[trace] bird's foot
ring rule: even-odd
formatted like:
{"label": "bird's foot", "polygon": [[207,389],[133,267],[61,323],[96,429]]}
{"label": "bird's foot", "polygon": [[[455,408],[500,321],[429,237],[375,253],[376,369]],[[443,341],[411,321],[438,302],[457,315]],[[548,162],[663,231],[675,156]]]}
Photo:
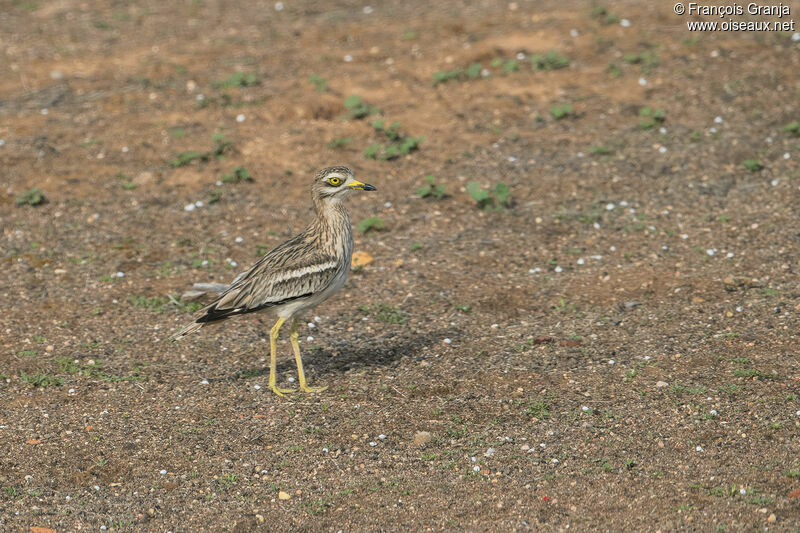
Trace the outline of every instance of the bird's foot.
{"label": "bird's foot", "polygon": [[297,389],[284,389],[278,388],[276,384],[270,384],[270,387],[273,392],[277,395],[283,397],[287,394],[289,394],[293,393],[297,391]]}
{"label": "bird's foot", "polygon": [[318,393],[324,391],[328,388],[328,386],[314,387],[303,384],[299,387],[303,392],[310,393]]}

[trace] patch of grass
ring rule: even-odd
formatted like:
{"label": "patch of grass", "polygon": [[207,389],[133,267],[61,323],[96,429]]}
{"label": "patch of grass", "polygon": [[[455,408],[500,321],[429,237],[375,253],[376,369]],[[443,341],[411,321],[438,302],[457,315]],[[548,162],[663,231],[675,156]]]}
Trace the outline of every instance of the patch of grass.
{"label": "patch of grass", "polygon": [[400,133],[401,124],[398,122],[392,122],[389,126],[385,126],[384,120],[380,119],[372,122],[371,125],[375,131],[381,133],[390,140],[390,144],[385,146],[381,144],[372,144],[365,150],[364,154],[367,159],[382,160],[391,160],[407,154],[418,149],[419,144],[425,139],[422,137],[411,137]]}
{"label": "patch of grass", "polygon": [[231,183],[252,182],[254,181],[250,173],[242,166],[236,166],[231,173],[221,175],[221,181],[224,183]]}
{"label": "patch of grass", "polygon": [[772,379],[774,379],[777,377],[770,374],[757,369],[749,368],[744,369],[734,369],[734,376],[738,377],[747,378]]}
{"label": "patch of grass", "polygon": [[361,119],[371,115],[381,114],[381,110],[377,107],[367,103],[360,96],[352,95],[345,98],[344,103],[345,108],[349,110],[349,118],[354,119]]}
{"label": "patch of grass", "polygon": [[233,147],[233,143],[226,140],[223,133],[216,133],[211,136],[214,143],[214,149],[205,152],[197,151],[192,151],[182,152],[176,155],[176,158],[171,161],[170,165],[174,168],[186,166],[197,160],[201,162],[207,162],[213,157],[217,159],[222,159],[223,154]]}
{"label": "patch of grass", "polygon": [[609,63],[609,64],[606,69],[609,75],[613,76],[614,77],[620,77],[622,73],[619,67],[614,63]]}
{"label": "patch of grass", "polygon": [[540,400],[531,400],[526,408],[524,412],[529,415],[533,416],[540,419],[544,419],[549,418],[550,414],[550,408],[549,404],[544,401]]}
{"label": "patch of grass", "polygon": [[138,186],[131,182],[132,178],[129,176],[119,171],[114,177],[120,182],[120,187],[124,190],[134,190]]}
{"label": "patch of grass", "polygon": [[552,50],[543,55],[539,54],[535,54],[531,56],[530,60],[533,70],[543,71],[562,69],[569,66],[569,60],[564,56],[555,50]]}
{"label": "patch of grass", "polygon": [[549,112],[556,120],[560,120],[569,116],[573,113],[573,106],[570,104],[564,104],[560,105],[555,105],[550,107]]}
{"label": "patch of grass", "polygon": [[46,202],[46,198],[43,192],[38,188],[35,187],[30,189],[24,193],[16,197],[15,202],[16,205],[19,206],[25,205],[34,206],[40,205]]}
{"label": "patch of grass", "polygon": [[412,252],[420,249],[424,247],[423,246],[421,242],[416,241],[414,242],[413,242],[409,248],[409,251],[413,251]]}
{"label": "patch of grass", "polygon": [[800,478],[800,469],[792,469],[787,471],[786,470],[785,474],[787,477],[794,478]]}
{"label": "patch of grass", "polygon": [[607,8],[601,5],[594,5],[591,12],[591,17],[598,19],[606,25],[610,25],[619,22],[619,17],[615,14],[608,11]]}
{"label": "patch of grass", "polygon": [[590,155],[607,155],[611,154],[612,150],[604,145],[596,145],[598,146],[592,146],[589,150]]}
{"label": "patch of grass", "polygon": [[690,142],[697,143],[695,142],[700,142],[701,138],[702,140],[702,135],[700,131],[698,130],[693,130],[690,135],[689,138]]}
{"label": "patch of grass", "polygon": [[376,303],[369,306],[363,305],[359,308],[362,312],[372,316],[378,320],[378,321],[390,324],[403,324],[407,319],[407,313],[395,306],[380,303]]}
{"label": "patch of grass", "polygon": [[332,140],[327,144],[328,148],[333,149],[337,149],[342,148],[352,143],[352,138],[347,137],[345,138],[337,138]]}
{"label": "patch of grass", "polygon": [[651,129],[659,123],[663,123],[665,120],[665,111],[662,109],[656,109],[646,106],[640,109],[638,114],[640,118],[638,125],[643,129]]}
{"label": "patch of grass", "polygon": [[432,197],[438,199],[440,199],[446,196],[445,186],[441,184],[436,184],[436,179],[434,175],[429,175],[424,178],[426,183],[426,184],[418,188],[416,192],[421,198]]}
{"label": "patch of grass", "polygon": [[506,184],[500,183],[495,184],[491,189],[484,189],[479,181],[473,181],[468,183],[466,188],[468,193],[476,203],[479,208],[486,209],[492,209],[499,210],[510,206],[510,189]]}
{"label": "patch of grass", "polygon": [[322,93],[328,91],[328,86],[326,80],[320,76],[315,74],[309,76],[309,80],[315,87],[316,91]]}
{"label": "patch of grass", "polygon": [[38,353],[34,350],[24,350],[19,352],[18,351],[18,355],[22,357],[35,357]]}
{"label": "patch of grass", "polygon": [[745,160],[742,164],[748,171],[752,172],[756,172],[760,171],[765,168],[763,164],[758,160],[752,159],[748,159],[750,160]]}
{"label": "patch of grass", "polygon": [[383,231],[385,228],[385,223],[381,218],[377,217],[371,217],[364,219],[358,224],[357,228],[359,232],[366,233],[372,231]]}
{"label": "patch of grass", "polygon": [[628,53],[623,56],[624,61],[631,64],[636,64],[640,66],[642,73],[648,73],[657,66],[658,66],[659,62],[657,55],[651,51],[644,51],[640,53]]}
{"label": "patch of grass", "polygon": [[800,120],[789,123],[789,124],[783,126],[782,130],[789,133],[795,137],[800,137]]}
{"label": "patch of grass", "polygon": [[238,479],[237,475],[233,474],[228,474],[230,475],[221,476],[218,480],[219,484],[222,486],[227,486],[232,485],[236,483]]}
{"label": "patch of grass", "polygon": [[479,63],[474,63],[466,68],[459,68],[448,71],[439,71],[433,74],[433,87],[434,86],[452,81],[463,81],[473,79],[477,79],[481,77],[482,65]]}
{"label": "patch of grass", "polygon": [[236,72],[229,77],[223,80],[218,80],[214,82],[215,86],[222,89],[238,88],[254,86],[259,83],[258,76],[252,72]]}
{"label": "patch of grass", "polygon": [[22,381],[36,387],[46,388],[52,386],[63,386],[63,379],[59,377],[46,374],[38,374],[30,375],[20,370],[20,377]]}

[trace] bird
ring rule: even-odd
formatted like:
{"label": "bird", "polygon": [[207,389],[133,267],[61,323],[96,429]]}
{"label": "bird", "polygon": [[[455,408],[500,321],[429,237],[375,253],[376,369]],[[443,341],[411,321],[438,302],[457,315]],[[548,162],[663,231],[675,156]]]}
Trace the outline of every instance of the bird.
{"label": "bird", "polygon": [[235,316],[265,311],[277,316],[277,320],[270,331],[270,363],[269,388],[280,397],[297,390],[278,388],[276,381],[276,346],[281,326],[290,320],[290,339],[296,362],[300,390],[307,393],[321,392],[328,387],[312,387],[307,384],[299,347],[297,326],[299,316],[326,300],[342,288],[349,273],[353,250],[353,235],[349,215],[342,201],[352,190],[376,191],[374,186],[356,180],[351,169],[343,166],[333,166],[322,169],[314,176],[311,187],[311,196],[315,217],[302,232],[268,252],[246,271],[238,275],[227,289],[212,302],[200,310],[193,321],[180,329],[170,339],[178,340],[208,324],[223,321]]}

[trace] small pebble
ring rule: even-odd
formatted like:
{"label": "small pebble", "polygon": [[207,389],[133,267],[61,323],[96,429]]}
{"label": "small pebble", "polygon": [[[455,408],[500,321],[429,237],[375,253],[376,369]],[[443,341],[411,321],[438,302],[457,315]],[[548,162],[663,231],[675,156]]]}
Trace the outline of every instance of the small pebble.
{"label": "small pebble", "polygon": [[314,322],[310,322],[306,325],[311,329],[312,329],[316,328],[316,324],[312,323]]}
{"label": "small pebble", "polygon": [[238,243],[244,242],[243,241],[244,239],[240,236],[238,236],[235,238],[235,242]]}
{"label": "small pebble", "polygon": [[236,121],[240,123],[245,121],[246,120],[246,116],[243,114],[238,114],[236,117]]}
{"label": "small pebble", "polygon": [[646,86],[648,82],[647,81],[645,78],[641,77],[638,80],[639,85],[642,86]]}
{"label": "small pebble", "polygon": [[714,417],[716,417],[718,414],[719,413],[715,410],[710,410],[709,414],[710,414]]}
{"label": "small pebble", "polygon": [[696,447],[696,451],[700,452],[704,450],[703,449],[702,446],[697,445],[699,446]]}
{"label": "small pebble", "polygon": [[314,337],[312,336],[308,336],[306,340],[308,341],[306,342],[310,342],[314,341]]}
{"label": "small pebble", "polygon": [[612,359],[613,360],[609,360],[608,363],[610,365],[614,365],[615,363],[616,362]]}
{"label": "small pebble", "polygon": [[489,447],[484,454],[485,457],[492,457],[496,453],[496,449]]}
{"label": "small pebble", "polygon": [[165,475],[167,474],[167,470],[163,469],[160,472],[161,475]]}
{"label": "small pebble", "polygon": [[121,278],[125,276],[125,273],[120,271],[120,272],[115,273],[116,277]]}
{"label": "small pebble", "polygon": [[44,115],[48,115],[49,111],[47,108],[42,108],[41,110],[41,114]]}
{"label": "small pebble", "polygon": [[452,340],[448,338],[445,338],[443,341],[443,343],[447,344],[451,344],[452,342]]}
{"label": "small pebble", "polygon": [[570,31],[570,35],[574,38],[578,37],[579,35],[579,34],[578,30],[574,29],[573,29],[571,30]]}
{"label": "small pebble", "polygon": [[364,14],[370,14],[373,12],[373,8],[370,6],[365,6],[362,10]]}
{"label": "small pebble", "polygon": [[578,265],[582,265],[585,264],[585,260],[583,258],[579,258],[576,262]]}
{"label": "small pebble", "polygon": [[516,59],[520,61],[521,61],[525,59],[525,54],[521,52],[519,52],[518,54],[517,52]]}
{"label": "small pebble", "polygon": [[796,32],[792,35],[791,39],[796,42],[800,41],[800,32]]}
{"label": "small pebble", "polygon": [[606,210],[612,210],[616,207],[614,203],[609,203],[605,206]]}
{"label": "small pebble", "polygon": [[623,27],[629,27],[631,26],[631,22],[627,19],[621,19],[620,21],[620,25]]}
{"label": "small pebble", "polygon": [[478,472],[481,470],[480,466],[477,465],[473,467],[473,471]]}
{"label": "small pebble", "polygon": [[4,146],[5,145],[5,141],[4,139],[0,139],[0,146]]}
{"label": "small pebble", "polygon": [[670,385],[666,382],[662,381],[658,381],[656,384],[657,389],[658,388],[662,388],[667,387]]}
{"label": "small pebble", "polygon": [[129,149],[127,146],[124,146],[121,148],[121,152],[126,153],[130,150]]}
{"label": "small pebble", "polygon": [[418,446],[422,446],[426,444],[432,440],[432,434],[426,431],[419,431],[415,433],[413,440],[414,444]]}
{"label": "small pebble", "polygon": [[314,322],[319,323],[321,321],[321,317],[317,316],[314,317]]}
{"label": "small pebble", "polygon": [[68,393],[73,394],[75,393],[75,389],[74,388],[70,388],[68,391]]}
{"label": "small pebble", "polygon": [[587,406],[583,406],[582,409],[583,412],[589,412],[591,409]]}
{"label": "small pebble", "polygon": [[555,272],[557,273],[561,273],[563,270],[563,268],[559,266],[556,266],[554,269]]}
{"label": "small pebble", "polygon": [[657,150],[662,154],[667,152],[667,148],[663,146],[662,146]]}
{"label": "small pebble", "polygon": [[186,211],[192,211],[196,208],[195,204],[192,203],[185,206],[184,209]]}
{"label": "small pebble", "polygon": [[715,123],[719,124],[723,123],[723,118],[720,116],[716,116],[714,120]]}
{"label": "small pebble", "polygon": [[196,201],[195,204],[196,207],[199,208],[204,206],[204,202],[202,201]]}
{"label": "small pebble", "polygon": [[209,381],[205,379],[201,381],[201,384],[204,385],[208,385],[209,383]]}
{"label": "small pebble", "polygon": [[378,437],[379,440],[385,440],[387,438],[386,435],[382,434],[381,433]]}
{"label": "small pebble", "polygon": [[350,55],[345,55],[343,59],[344,59],[345,62],[352,62],[353,60],[352,56]]}
{"label": "small pebble", "polygon": [[274,5],[274,9],[277,11],[282,11],[284,8],[284,3],[282,2],[276,2]]}
{"label": "small pebble", "polygon": [[373,441],[372,441],[368,444],[372,447],[373,447],[377,446],[377,442]]}
{"label": "small pebble", "polygon": [[390,208],[392,205],[392,203],[387,201],[387,202],[384,203],[384,207],[386,208]]}
{"label": "small pebble", "polygon": [[257,385],[257,384],[253,386],[254,390],[259,390],[261,389],[260,385]]}

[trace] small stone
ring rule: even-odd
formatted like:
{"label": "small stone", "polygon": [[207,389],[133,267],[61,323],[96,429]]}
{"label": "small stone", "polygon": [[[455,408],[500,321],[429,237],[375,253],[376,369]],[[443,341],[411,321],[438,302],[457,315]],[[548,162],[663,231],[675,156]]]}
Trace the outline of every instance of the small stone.
{"label": "small stone", "polygon": [[487,450],[484,454],[485,457],[493,457],[496,452],[496,450],[495,449],[490,447]]}
{"label": "small stone", "polygon": [[667,387],[670,385],[666,382],[662,381],[658,381],[656,384],[657,389],[658,388],[662,388]]}
{"label": "small stone", "polygon": [[288,493],[284,491],[279,491],[279,492],[278,496],[279,500],[289,500],[291,497],[292,496]]}
{"label": "small stone", "polygon": [[770,514],[767,520],[768,522],[772,523],[776,522],[777,519],[775,514],[773,513],[771,514]]}
{"label": "small stone", "polygon": [[419,431],[415,433],[413,441],[415,445],[420,446],[424,446],[432,440],[432,434],[426,431]]}

